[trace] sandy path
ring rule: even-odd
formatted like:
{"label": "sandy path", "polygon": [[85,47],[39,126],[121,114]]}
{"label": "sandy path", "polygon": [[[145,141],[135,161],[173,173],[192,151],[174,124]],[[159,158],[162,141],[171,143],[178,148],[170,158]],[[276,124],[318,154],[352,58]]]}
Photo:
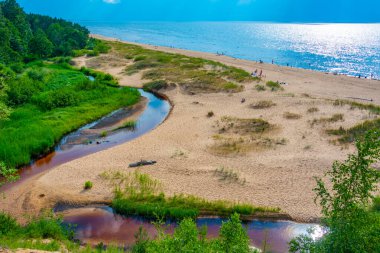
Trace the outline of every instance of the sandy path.
{"label": "sandy path", "polygon": [[[335,76],[311,71],[274,66],[209,54],[162,47],[146,46],[153,49],[211,59],[251,71],[257,68],[263,70],[267,80],[276,80],[288,82],[284,92],[256,92],[253,84],[246,84],[243,92],[231,95],[225,93],[196,95],[192,96],[183,94],[178,88],[165,93],[175,105],[170,118],[155,130],[131,142],[72,161],[46,173],[21,187],[8,192],[6,200],[0,200],[0,207],[13,213],[35,212],[44,207],[50,207],[58,201],[71,203],[108,202],[112,197],[111,188],[98,177],[103,171],[114,170],[131,171],[127,164],[143,159],[151,159],[159,161],[156,165],[142,168],[142,172],[147,173],[160,180],[168,194],[183,193],[192,194],[209,199],[224,199],[266,206],[275,206],[290,214],[295,219],[301,221],[311,221],[319,217],[319,209],[313,202],[314,176],[322,176],[335,160],[345,158],[352,148],[343,149],[330,143],[331,137],[324,133],[324,129],[342,126],[346,127],[354,125],[358,122],[371,117],[366,111],[352,110],[348,107],[334,107],[329,99],[352,97],[373,98],[375,103],[380,104],[380,81],[363,80],[342,76]],[[215,123],[223,116],[231,116],[241,118],[262,118],[276,126],[276,130],[271,134],[271,138],[285,139],[285,145],[277,145],[271,148],[240,155],[224,156],[217,156],[210,153],[209,149],[216,141],[211,137],[219,132]],[[131,77],[123,75],[122,70],[128,63],[121,60],[111,67],[97,66],[101,70],[106,71],[117,76],[121,84],[140,87],[143,82],[137,74]],[[240,178],[247,180],[244,185],[222,181],[213,173],[220,167],[230,168],[239,174]],[[310,122],[315,118],[329,117],[336,113],[342,113],[345,121],[311,127]],[[278,104],[270,109],[256,110],[249,108],[248,104],[266,99]],[[302,115],[300,120],[288,120],[283,117],[284,112],[292,112]],[[83,183],[88,180],[94,181],[94,188],[90,191],[83,191]],[[305,113],[309,107],[316,107],[320,110],[313,114]],[[213,110],[215,117],[207,119],[206,114]],[[77,61],[86,64],[86,58],[81,58]],[[240,103],[241,98],[246,98],[247,103]]]}

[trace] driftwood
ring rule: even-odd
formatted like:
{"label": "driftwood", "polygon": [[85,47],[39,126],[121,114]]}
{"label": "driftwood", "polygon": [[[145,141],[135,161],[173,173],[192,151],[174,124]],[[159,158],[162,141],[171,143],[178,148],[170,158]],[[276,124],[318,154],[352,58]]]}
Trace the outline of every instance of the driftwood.
{"label": "driftwood", "polygon": [[151,165],[158,163],[155,161],[154,161],[141,160],[141,161],[134,163],[129,164],[130,169],[131,168],[133,167],[137,167]]}

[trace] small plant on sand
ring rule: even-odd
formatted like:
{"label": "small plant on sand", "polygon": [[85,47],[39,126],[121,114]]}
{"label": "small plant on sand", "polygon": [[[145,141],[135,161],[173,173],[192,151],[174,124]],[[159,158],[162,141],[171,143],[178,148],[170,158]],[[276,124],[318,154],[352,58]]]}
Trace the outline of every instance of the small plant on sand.
{"label": "small plant on sand", "polygon": [[260,101],[256,103],[250,105],[251,108],[256,109],[264,109],[269,108],[277,105],[273,102],[269,100],[263,100],[261,101]]}
{"label": "small plant on sand", "polygon": [[283,87],[278,83],[280,82],[268,81],[266,84],[267,87],[271,89],[271,91],[274,91],[283,90]]}
{"label": "small plant on sand", "polygon": [[115,129],[114,130],[114,131],[122,129],[134,130],[136,128],[137,124],[137,122],[132,120],[128,121],[127,121],[122,124],[122,125]]}
{"label": "small plant on sand", "polygon": [[86,181],[84,185],[84,189],[87,190],[92,189],[93,185],[94,184],[90,181]]}
{"label": "small plant on sand", "polygon": [[266,89],[267,88],[263,85],[257,84],[255,87],[256,91],[260,91],[258,92],[262,91],[265,91]]}
{"label": "small plant on sand", "polygon": [[315,113],[319,111],[319,109],[315,107],[312,107],[308,109],[307,112],[310,113]]}
{"label": "small plant on sand", "polygon": [[234,169],[229,169],[224,167],[220,167],[214,171],[214,175],[218,176],[220,181],[225,181],[231,183],[238,183],[245,186],[246,180],[245,178],[241,179],[238,173],[233,170]]}
{"label": "small plant on sand", "polygon": [[311,123],[312,126],[316,125],[314,124],[319,124],[334,123],[340,121],[344,121],[344,115],[342,114],[335,114],[328,118],[324,118],[324,117],[318,119],[314,119]]}
{"label": "small plant on sand", "polygon": [[102,133],[101,131],[100,137],[104,138],[108,136],[108,132],[107,131],[103,131]]}
{"label": "small plant on sand", "polygon": [[284,118],[287,119],[293,120],[300,119],[302,116],[299,114],[289,112],[285,112],[283,115]]}
{"label": "small plant on sand", "polygon": [[213,111],[210,111],[207,113],[207,117],[210,118],[214,116],[215,115]]}

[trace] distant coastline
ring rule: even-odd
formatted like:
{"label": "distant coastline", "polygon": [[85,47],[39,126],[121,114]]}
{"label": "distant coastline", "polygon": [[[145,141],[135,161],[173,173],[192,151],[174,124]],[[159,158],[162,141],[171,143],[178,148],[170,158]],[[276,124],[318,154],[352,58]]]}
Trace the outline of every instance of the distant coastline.
{"label": "distant coastline", "polygon": [[380,79],[380,24],[306,24],[251,22],[144,22],[110,23],[82,22],[93,33],[116,38],[125,41],[211,53],[218,53],[235,58],[267,63],[279,65],[345,75],[370,79]]}

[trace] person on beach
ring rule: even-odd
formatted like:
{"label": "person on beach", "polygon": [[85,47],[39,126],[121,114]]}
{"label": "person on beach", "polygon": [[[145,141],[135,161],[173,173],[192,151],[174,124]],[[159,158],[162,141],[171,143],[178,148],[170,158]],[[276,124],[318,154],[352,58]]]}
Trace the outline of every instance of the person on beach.
{"label": "person on beach", "polygon": [[262,77],[263,72],[264,71],[260,70],[259,77]]}

